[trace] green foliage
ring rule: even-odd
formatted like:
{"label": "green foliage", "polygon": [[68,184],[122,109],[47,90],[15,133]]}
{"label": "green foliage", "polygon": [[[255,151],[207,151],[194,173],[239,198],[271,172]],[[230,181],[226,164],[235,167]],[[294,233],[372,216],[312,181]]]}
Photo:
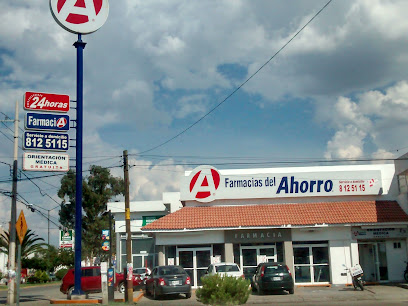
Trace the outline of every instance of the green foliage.
{"label": "green foliage", "polygon": [[74,262],[74,254],[72,250],[68,251],[69,250],[58,250],[53,246],[49,245],[47,249],[43,249],[41,253],[37,254],[37,256],[30,258],[22,258],[22,267],[31,269],[40,270],[51,272],[53,272],[55,268],[61,265],[66,266],[73,266]]}
{"label": "green foliage", "polygon": [[215,274],[216,275],[206,276],[202,278],[202,287],[196,290],[196,295],[198,300],[204,304],[217,305],[236,305],[245,304],[249,297],[251,291],[250,286],[250,281],[242,278],[237,278],[230,276],[222,276]]}
{"label": "green foliage", "polygon": [[[32,230],[28,229],[24,237],[23,242],[21,246],[21,254],[22,258],[26,258],[30,255],[36,253],[41,253],[47,245],[46,243],[40,241],[44,241],[44,239],[39,237]],[[9,243],[10,237],[9,232],[5,231],[0,234],[0,253],[4,253],[8,255],[9,249]],[[17,253],[17,244],[20,242],[17,238],[16,245],[16,255]]]}
{"label": "green foliage", "polygon": [[39,270],[48,270],[48,262],[41,257],[35,256],[36,257],[28,258],[22,258],[22,268],[25,268]]}
{"label": "green foliage", "polygon": [[65,275],[67,273],[68,269],[61,269],[57,271],[55,275],[58,280],[62,280],[62,279]]}
{"label": "green foliage", "polygon": [[58,261],[56,265],[54,267],[59,266],[57,265],[69,266],[73,266],[74,264],[74,252],[73,250],[69,250],[63,249],[65,250],[60,250],[58,254]]}
{"label": "green foliage", "polygon": [[[124,193],[124,182],[122,178],[113,177],[110,173],[109,169],[94,165],[90,167],[90,175],[84,179],[82,183],[83,189],[83,196],[82,201],[83,215],[82,224],[83,228],[82,237],[82,253],[84,257],[104,257],[106,252],[102,250],[101,245],[102,241],[96,237],[101,237],[102,229],[109,229],[109,224],[108,215],[101,215],[106,210],[107,202],[116,196]],[[58,196],[63,199],[63,203],[69,202],[69,204],[61,205],[59,216],[60,223],[67,228],[74,228],[75,222],[75,173],[71,170],[61,179],[61,186],[58,192]],[[114,235],[111,234],[111,248],[115,249],[114,243]]]}
{"label": "green foliage", "polygon": [[32,275],[28,277],[28,282],[31,283],[44,283],[49,281],[50,280],[48,275],[46,271],[38,270],[37,270],[34,275]]}

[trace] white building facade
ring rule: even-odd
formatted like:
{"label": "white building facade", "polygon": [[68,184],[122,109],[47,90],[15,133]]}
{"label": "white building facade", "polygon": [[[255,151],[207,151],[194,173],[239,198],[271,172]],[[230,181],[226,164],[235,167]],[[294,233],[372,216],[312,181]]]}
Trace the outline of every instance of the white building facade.
{"label": "white building facade", "polygon": [[155,238],[155,251],[158,255],[158,264],[179,264],[189,273],[195,287],[202,285],[200,279],[211,262],[232,261],[241,265],[246,277],[250,277],[259,263],[267,261],[277,261],[286,263],[292,272],[296,285],[336,285],[352,283],[345,269],[359,263],[363,269],[366,283],[402,281],[407,253],[408,222],[407,179],[408,164],[405,156],[388,164],[329,166],[228,170],[219,170],[210,166],[201,166],[181,178],[180,197],[182,208],[142,227],[141,232]]}

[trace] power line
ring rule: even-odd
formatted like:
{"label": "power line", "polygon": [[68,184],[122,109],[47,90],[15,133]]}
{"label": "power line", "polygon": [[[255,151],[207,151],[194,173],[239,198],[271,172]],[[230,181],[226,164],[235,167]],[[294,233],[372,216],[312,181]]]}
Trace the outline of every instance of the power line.
{"label": "power line", "polygon": [[329,0],[306,24],[299,30],[272,56],[260,67],[249,77],[234,90],[225,98],[203,116],[185,129],[177,134],[166,141],[162,142],[162,143],[140,153],[139,154],[147,153],[165,145],[183,134],[199,123],[213,112],[237,92],[256,75],[278,55],[286,46],[290,44],[293,39],[295,39],[319,14],[334,0]]}

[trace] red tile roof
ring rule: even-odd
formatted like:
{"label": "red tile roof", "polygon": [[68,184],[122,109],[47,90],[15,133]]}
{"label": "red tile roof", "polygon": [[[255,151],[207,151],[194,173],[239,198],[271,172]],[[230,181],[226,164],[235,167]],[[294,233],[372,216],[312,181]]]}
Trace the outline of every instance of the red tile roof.
{"label": "red tile roof", "polygon": [[297,226],[301,225],[330,224],[356,224],[394,222],[408,222],[408,216],[402,209],[396,201],[350,201],[348,202],[333,202],[289,204],[248,205],[243,206],[213,206],[185,207],[173,213],[159,219],[150,224],[143,227],[142,230],[172,230],[195,229],[222,228],[253,227],[278,226],[287,225]]}

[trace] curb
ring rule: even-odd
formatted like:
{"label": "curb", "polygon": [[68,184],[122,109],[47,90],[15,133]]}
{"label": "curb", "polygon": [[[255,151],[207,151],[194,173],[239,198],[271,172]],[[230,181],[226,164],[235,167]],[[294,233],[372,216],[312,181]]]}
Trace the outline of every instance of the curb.
{"label": "curb", "polygon": [[[58,299],[60,300],[50,300],[50,304],[65,304],[63,305],[72,304],[102,304],[102,299],[93,299],[73,300],[62,300]],[[133,302],[135,302],[137,303],[144,295],[143,291],[142,293],[141,291],[138,296],[133,298]],[[125,302],[125,299],[123,298],[119,299],[114,299],[115,302]]]}

